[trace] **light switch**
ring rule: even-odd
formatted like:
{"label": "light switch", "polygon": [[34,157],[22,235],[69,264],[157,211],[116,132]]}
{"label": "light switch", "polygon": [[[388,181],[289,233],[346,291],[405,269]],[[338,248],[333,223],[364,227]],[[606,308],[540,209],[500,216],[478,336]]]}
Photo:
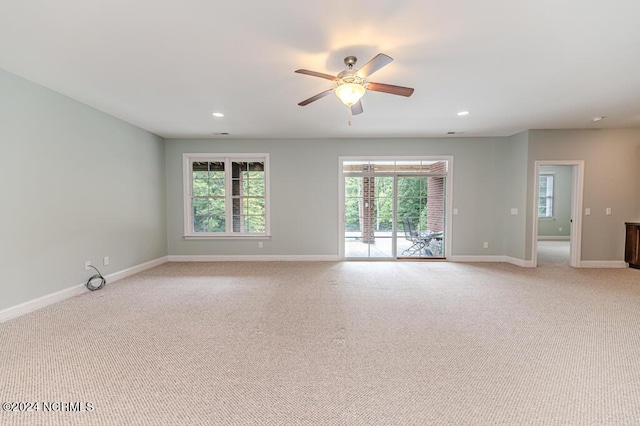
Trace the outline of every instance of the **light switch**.
{"label": "light switch", "polygon": [[458,215],[458,208],[453,208],[453,215]]}
{"label": "light switch", "polygon": [[586,216],[590,216],[591,214],[591,209],[589,208],[585,208],[585,214]]}
{"label": "light switch", "polygon": [[606,215],[611,215],[612,213],[612,212],[611,208],[606,208]]}

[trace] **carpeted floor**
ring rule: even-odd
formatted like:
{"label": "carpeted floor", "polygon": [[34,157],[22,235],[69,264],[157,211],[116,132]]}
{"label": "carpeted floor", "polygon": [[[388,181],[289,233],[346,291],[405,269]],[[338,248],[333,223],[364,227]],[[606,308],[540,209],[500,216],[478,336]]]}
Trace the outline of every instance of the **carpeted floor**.
{"label": "carpeted floor", "polygon": [[422,262],[281,262],[229,263],[170,263],[10,321],[0,324],[0,399],[4,402],[39,402],[38,412],[0,412],[1,425],[526,425],[640,425],[640,271],[627,269],[591,270],[554,267],[527,269],[505,264],[466,264]]}
{"label": "carpeted floor", "polygon": [[560,264],[567,266],[570,264],[570,241],[546,240],[539,240],[537,243],[537,254],[538,266],[545,266],[549,264],[554,264],[554,266],[558,266]]}

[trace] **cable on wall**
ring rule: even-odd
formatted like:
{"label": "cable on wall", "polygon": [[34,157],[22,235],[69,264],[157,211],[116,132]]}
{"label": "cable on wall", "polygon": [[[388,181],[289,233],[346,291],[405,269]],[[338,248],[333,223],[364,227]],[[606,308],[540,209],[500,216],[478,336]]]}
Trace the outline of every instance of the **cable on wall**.
{"label": "cable on wall", "polygon": [[[106,283],[106,279],[103,277],[98,269],[92,265],[88,265],[97,271],[97,274],[96,274],[89,278],[89,279],[86,284],[87,289],[91,291],[102,289]],[[100,284],[96,286],[97,285],[91,284],[93,283],[91,282],[96,280],[100,280]]]}

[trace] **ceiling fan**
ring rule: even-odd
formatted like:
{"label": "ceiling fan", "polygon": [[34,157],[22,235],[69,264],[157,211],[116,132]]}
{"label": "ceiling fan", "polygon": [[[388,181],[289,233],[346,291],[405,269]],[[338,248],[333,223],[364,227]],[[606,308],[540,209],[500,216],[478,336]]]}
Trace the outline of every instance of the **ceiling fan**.
{"label": "ceiling fan", "polygon": [[343,103],[349,107],[353,115],[361,114],[363,111],[361,99],[367,90],[369,90],[408,97],[414,92],[413,88],[392,85],[372,82],[366,80],[369,76],[383,67],[389,64],[393,59],[385,54],[380,53],[359,69],[353,69],[358,59],[354,56],[348,56],[343,60],[348,69],[341,72],[336,76],[308,70],[304,69],[299,69],[294,72],[327,79],[337,83],[337,87],[332,88],[318,94],[299,103],[298,105],[303,106],[322,98],[334,91]]}

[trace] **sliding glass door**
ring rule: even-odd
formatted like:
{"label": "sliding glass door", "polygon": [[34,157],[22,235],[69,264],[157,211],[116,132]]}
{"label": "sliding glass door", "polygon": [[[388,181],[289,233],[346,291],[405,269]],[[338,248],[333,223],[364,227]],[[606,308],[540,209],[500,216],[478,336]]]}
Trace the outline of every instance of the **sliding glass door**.
{"label": "sliding glass door", "polygon": [[445,234],[446,214],[446,197],[448,162],[440,160],[381,160],[369,161],[343,161],[342,166],[343,198],[342,202],[343,218],[342,226],[343,249],[344,257],[350,259],[445,258],[446,238]]}
{"label": "sliding glass door", "polygon": [[445,177],[433,177],[422,175],[424,176],[397,176],[397,201],[396,234],[397,258],[435,258],[444,257],[445,191]]}
{"label": "sliding glass door", "polygon": [[393,230],[394,178],[390,176],[350,176],[345,178],[345,223],[345,252],[348,257],[361,258],[389,258],[394,256],[393,245]]}

